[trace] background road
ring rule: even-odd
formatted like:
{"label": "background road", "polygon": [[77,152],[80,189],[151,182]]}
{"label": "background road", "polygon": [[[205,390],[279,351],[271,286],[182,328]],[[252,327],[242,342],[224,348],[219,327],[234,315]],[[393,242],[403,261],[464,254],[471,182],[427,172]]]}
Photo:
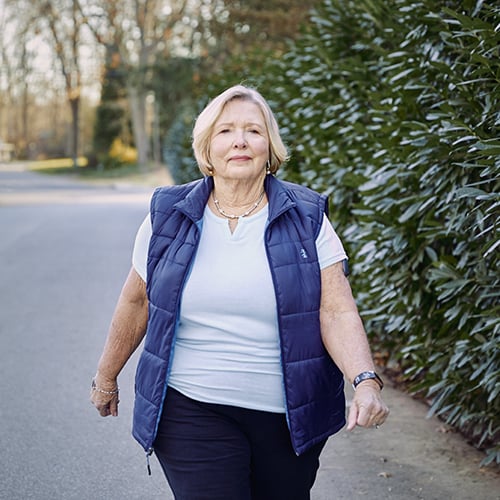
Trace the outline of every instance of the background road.
{"label": "background road", "polygon": [[90,383],[103,344],[114,305],[129,268],[135,231],[147,212],[150,189],[87,186],[56,177],[38,175],[16,167],[0,167],[0,422],[0,499],[156,499],[165,498],[164,480],[158,469],[148,478],[144,453],[130,436],[133,374],[133,363],[126,368],[121,378],[121,416],[113,419],[100,418],[88,400]]}
{"label": "background road", "polygon": [[[89,386],[103,344],[114,305],[129,268],[135,232],[147,211],[152,188],[85,185],[66,179],[38,175],[24,170],[22,165],[0,165],[0,499],[85,500],[172,499],[156,461],[152,460],[153,476],[147,477],[145,455],[130,435],[133,377],[136,358],[132,359],[120,377],[121,394],[120,417],[102,419],[88,402]],[[388,386],[383,392],[392,412],[387,424],[377,430],[357,430],[352,433],[342,432],[329,441],[322,458],[322,463],[312,500],[394,499],[405,500],[413,499],[496,500],[500,498],[500,480],[498,475],[477,469],[482,456],[434,419],[425,420],[426,407]]]}

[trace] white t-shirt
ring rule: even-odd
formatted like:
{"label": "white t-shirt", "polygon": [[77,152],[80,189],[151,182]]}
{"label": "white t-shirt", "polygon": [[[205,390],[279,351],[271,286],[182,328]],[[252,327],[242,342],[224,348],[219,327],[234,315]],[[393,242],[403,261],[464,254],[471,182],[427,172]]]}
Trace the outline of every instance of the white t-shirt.
{"label": "white t-shirt", "polygon": [[[264,236],[268,213],[267,206],[256,214],[239,220],[234,233],[230,232],[227,220],[216,216],[207,206],[204,211],[202,230],[198,250],[181,299],[180,319],[175,342],[174,353],[168,384],[192,399],[272,412],[285,412],[280,354],[276,299],[264,243]],[[321,269],[347,258],[341,242],[325,216],[316,244]],[[138,232],[133,255],[133,266],[140,276],[145,280],[148,248],[151,235],[151,222],[148,214]]]}

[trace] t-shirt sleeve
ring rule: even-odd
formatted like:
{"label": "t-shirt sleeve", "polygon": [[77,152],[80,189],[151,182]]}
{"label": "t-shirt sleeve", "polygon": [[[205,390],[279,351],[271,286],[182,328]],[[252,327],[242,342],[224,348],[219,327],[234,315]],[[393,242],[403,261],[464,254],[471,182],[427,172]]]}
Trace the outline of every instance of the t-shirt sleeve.
{"label": "t-shirt sleeve", "polygon": [[326,215],[324,215],[322,226],[319,234],[316,240],[316,244],[320,269],[323,269],[331,265],[344,260],[348,258],[346,254],[341,241],[332,226]]}
{"label": "t-shirt sleeve", "polygon": [[144,281],[146,281],[147,275],[147,260],[150,240],[152,233],[151,218],[149,213],[140,226],[136,235],[132,258],[132,264],[135,270]]}

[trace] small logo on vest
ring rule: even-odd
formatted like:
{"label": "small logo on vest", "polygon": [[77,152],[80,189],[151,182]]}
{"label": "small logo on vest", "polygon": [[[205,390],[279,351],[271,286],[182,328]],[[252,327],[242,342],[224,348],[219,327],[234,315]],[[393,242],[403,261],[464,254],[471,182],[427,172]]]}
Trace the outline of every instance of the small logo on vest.
{"label": "small logo on vest", "polygon": [[300,249],[300,254],[303,259],[307,259],[308,257],[308,255],[305,249],[303,248]]}

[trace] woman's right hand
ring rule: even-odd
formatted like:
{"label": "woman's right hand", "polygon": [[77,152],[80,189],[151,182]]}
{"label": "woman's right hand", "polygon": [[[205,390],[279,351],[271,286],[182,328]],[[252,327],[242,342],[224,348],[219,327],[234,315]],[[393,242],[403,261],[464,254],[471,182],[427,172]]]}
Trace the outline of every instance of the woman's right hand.
{"label": "woman's right hand", "polygon": [[118,385],[116,379],[112,380],[107,380],[98,375],[93,379],[90,397],[90,401],[94,405],[101,416],[105,417],[110,415],[114,416],[118,416],[118,410],[119,398]]}

